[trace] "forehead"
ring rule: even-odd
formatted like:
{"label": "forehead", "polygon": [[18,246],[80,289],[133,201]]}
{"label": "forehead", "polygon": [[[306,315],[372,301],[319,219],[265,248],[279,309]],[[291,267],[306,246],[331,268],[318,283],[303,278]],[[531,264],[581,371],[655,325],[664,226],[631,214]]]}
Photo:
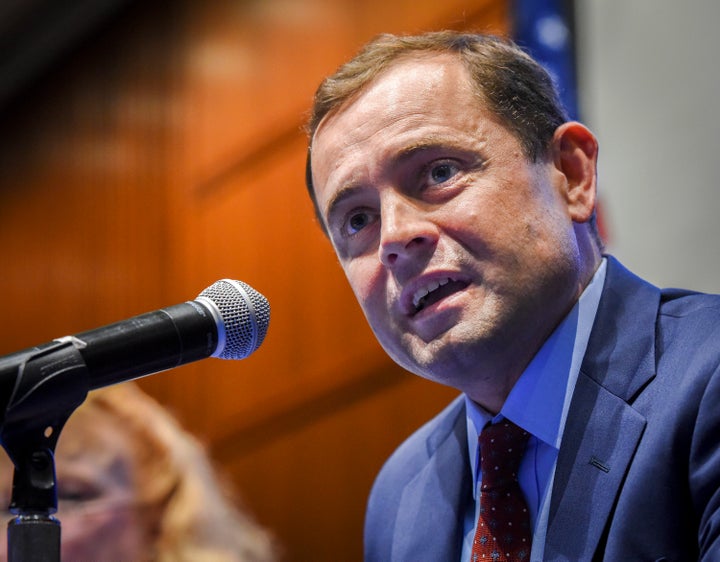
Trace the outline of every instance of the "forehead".
{"label": "forehead", "polygon": [[313,139],[312,150],[313,183],[320,208],[323,212],[329,193],[345,184],[359,181],[359,175],[374,175],[383,165],[416,146],[448,142],[468,144],[475,142],[491,127],[497,126],[498,120],[488,109],[473,85],[468,72],[460,59],[454,54],[435,54],[402,59],[383,72],[356,95],[326,117],[320,124]]}
{"label": "forehead", "polygon": [[416,115],[418,119],[426,119],[427,115],[444,107],[446,101],[452,100],[463,104],[482,105],[479,95],[475,93],[468,73],[460,59],[456,55],[443,53],[406,56],[393,63],[358,92],[323,118],[318,126],[313,139],[313,154],[327,150],[321,140],[331,131],[348,127],[343,132],[355,132],[356,135],[347,136],[344,144],[351,144],[355,138],[368,133],[376,123],[386,119],[391,121]]}

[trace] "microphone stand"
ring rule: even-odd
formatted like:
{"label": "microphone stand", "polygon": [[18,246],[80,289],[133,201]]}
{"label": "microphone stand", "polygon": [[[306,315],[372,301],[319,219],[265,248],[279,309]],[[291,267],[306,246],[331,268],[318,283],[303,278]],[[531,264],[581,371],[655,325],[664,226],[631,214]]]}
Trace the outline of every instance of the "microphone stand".
{"label": "microphone stand", "polygon": [[1,420],[0,441],[15,465],[10,511],[17,516],[8,523],[8,562],[60,562],[61,522],[52,515],[57,511],[57,482],[54,459],[55,448],[61,431],[69,417],[86,398],[89,387],[89,374],[84,360],[72,341],[64,340],[0,361],[0,412]]}

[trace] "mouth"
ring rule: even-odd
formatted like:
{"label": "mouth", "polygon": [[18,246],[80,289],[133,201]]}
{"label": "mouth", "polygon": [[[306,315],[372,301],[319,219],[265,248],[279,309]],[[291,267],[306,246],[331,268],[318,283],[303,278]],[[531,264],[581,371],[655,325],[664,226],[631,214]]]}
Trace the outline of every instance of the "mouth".
{"label": "mouth", "polygon": [[445,277],[428,281],[428,283],[415,291],[412,298],[413,314],[417,314],[424,309],[455,293],[460,291],[469,285],[468,281],[463,281],[455,280],[449,277]]}

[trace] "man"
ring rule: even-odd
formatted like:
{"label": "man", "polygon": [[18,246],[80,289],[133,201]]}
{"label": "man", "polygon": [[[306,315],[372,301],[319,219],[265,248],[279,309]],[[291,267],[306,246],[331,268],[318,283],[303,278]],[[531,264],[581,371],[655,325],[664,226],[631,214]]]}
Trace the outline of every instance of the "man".
{"label": "man", "polygon": [[380,36],[320,86],[309,125],[308,187],[317,213],[369,323],[381,344],[397,363],[420,376],[454,387],[464,393],[393,453],[378,477],[368,504],[365,534],[366,560],[426,561],[481,560],[489,537],[500,545],[505,539],[482,530],[489,507],[481,486],[491,470],[481,463],[491,452],[478,442],[486,427],[513,426],[524,435],[517,475],[531,531],[532,548],[493,548],[486,559],[553,560],[720,560],[720,299],[683,291],[661,291],[632,275],[610,256],[604,256],[595,223],[597,141],[585,126],[567,119],[546,72],[515,46],[490,37],[443,32],[411,37]]}

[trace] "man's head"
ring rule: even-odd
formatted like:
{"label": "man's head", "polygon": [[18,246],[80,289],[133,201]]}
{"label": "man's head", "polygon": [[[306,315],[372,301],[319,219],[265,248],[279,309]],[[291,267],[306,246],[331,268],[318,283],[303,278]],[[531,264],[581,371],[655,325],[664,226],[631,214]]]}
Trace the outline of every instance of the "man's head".
{"label": "man's head", "polygon": [[[496,39],[443,33],[403,39],[382,37],[321,85],[311,126],[312,141],[309,185],[320,217],[354,291],[377,338],[397,362],[417,374],[459,388],[490,409],[497,409],[527,363],[579,296],[598,263],[600,252],[589,223],[594,212],[596,139],[579,123],[567,123],[546,74],[524,53]],[[449,47],[418,47],[440,43]]]}

